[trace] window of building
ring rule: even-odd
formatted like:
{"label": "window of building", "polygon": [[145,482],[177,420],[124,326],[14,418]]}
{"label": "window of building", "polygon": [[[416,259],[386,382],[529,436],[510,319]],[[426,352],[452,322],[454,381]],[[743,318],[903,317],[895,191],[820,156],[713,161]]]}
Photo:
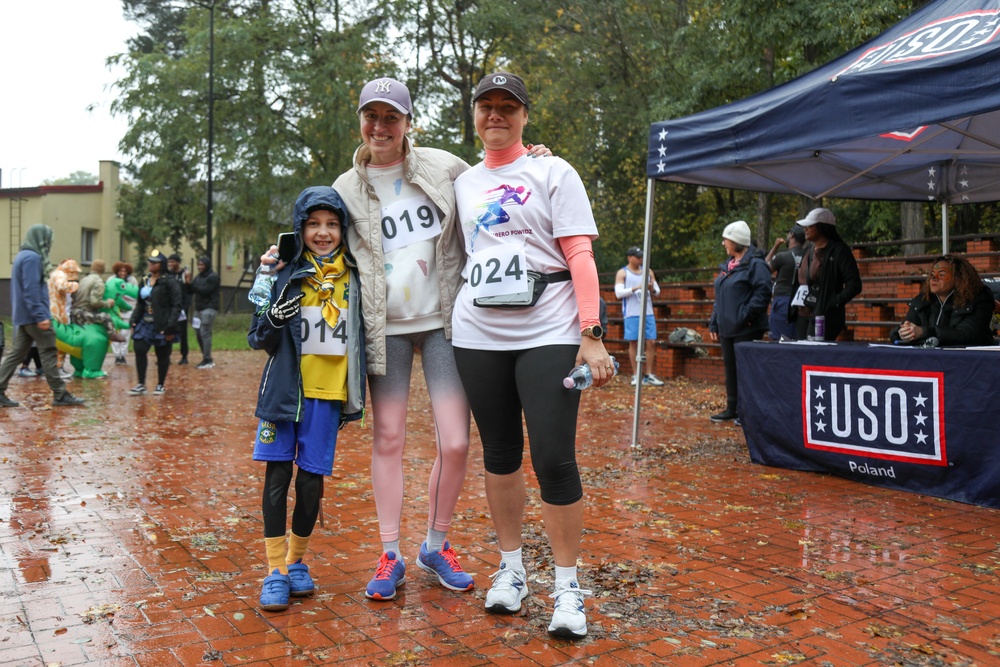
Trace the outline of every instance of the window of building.
{"label": "window of building", "polygon": [[82,228],[81,245],[81,259],[80,263],[83,265],[88,265],[94,260],[94,249],[96,245],[98,230]]}

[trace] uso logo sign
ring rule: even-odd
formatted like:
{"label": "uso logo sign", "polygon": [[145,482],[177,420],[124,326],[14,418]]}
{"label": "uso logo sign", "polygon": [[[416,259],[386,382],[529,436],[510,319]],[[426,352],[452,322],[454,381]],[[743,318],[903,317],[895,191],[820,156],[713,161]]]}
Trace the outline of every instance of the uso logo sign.
{"label": "uso logo sign", "polygon": [[937,466],[947,466],[946,457],[943,372],[891,371],[820,366],[803,366],[802,411],[805,447],[850,455]]}
{"label": "uso logo sign", "polygon": [[836,74],[833,78],[870,69],[947,55],[976,48],[992,41],[1000,30],[997,9],[966,12],[935,20],[920,28],[889,42],[872,47],[846,68]]}

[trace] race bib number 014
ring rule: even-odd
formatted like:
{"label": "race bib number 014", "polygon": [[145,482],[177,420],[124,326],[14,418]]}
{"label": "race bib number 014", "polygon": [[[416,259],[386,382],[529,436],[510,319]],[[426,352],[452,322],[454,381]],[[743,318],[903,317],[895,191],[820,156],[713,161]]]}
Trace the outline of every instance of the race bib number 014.
{"label": "race bib number 014", "polygon": [[303,306],[300,310],[302,329],[302,354],[308,354],[330,356],[345,356],[347,352],[347,329],[346,320],[348,311],[346,307],[341,309],[339,320],[335,328],[331,328],[322,316],[321,307],[311,306]]}
{"label": "race bib number 014", "polygon": [[441,232],[441,214],[427,197],[416,197],[396,202],[383,208],[381,224],[383,252],[389,252],[422,241],[437,237]]}
{"label": "race bib number 014", "polygon": [[468,283],[471,297],[475,298],[522,293],[528,291],[526,256],[522,248],[506,244],[479,251],[470,256]]}

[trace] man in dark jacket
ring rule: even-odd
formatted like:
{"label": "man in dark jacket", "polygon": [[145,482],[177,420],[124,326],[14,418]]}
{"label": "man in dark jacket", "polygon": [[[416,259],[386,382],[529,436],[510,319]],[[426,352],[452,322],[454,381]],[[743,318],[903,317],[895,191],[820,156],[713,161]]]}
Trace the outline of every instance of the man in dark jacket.
{"label": "man in dark jacket", "polygon": [[64,381],[59,374],[55,332],[52,327],[49,296],[47,284],[49,268],[48,254],[51,248],[53,232],[49,226],[38,224],[29,228],[11,269],[11,281],[12,324],[16,327],[10,351],[0,364],[0,407],[17,407],[19,403],[8,398],[6,392],[10,379],[34,342],[38,350],[45,376],[53,395],[53,406],[67,406],[84,404],[84,400],[73,396],[67,389]]}
{"label": "man in dark jacket", "polygon": [[204,256],[198,259],[198,273],[191,281],[188,286],[188,291],[193,294],[192,325],[196,331],[197,339],[203,356],[202,361],[195,367],[199,369],[210,369],[214,367],[214,362],[212,358],[212,334],[214,323],[218,313],[218,307],[220,288],[220,276],[212,270],[210,257]]}

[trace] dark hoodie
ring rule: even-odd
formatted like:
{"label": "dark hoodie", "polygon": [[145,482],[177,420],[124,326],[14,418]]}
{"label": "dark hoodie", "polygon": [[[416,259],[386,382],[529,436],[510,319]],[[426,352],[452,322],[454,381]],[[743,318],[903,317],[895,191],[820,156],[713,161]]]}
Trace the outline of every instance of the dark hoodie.
{"label": "dark hoodie", "polygon": [[218,310],[219,306],[220,276],[212,270],[210,257],[199,257],[199,262],[204,263],[205,269],[193,277],[188,289],[194,296],[193,302],[195,311],[210,309]]}
{"label": "dark hoodie", "polygon": [[[301,373],[302,318],[298,314],[281,326],[274,326],[266,313],[270,306],[263,306],[252,318],[248,341],[251,348],[265,350],[269,356],[262,373],[255,416],[268,421],[301,421],[304,397]],[[304,249],[302,227],[311,210],[321,207],[332,209],[339,214],[342,227],[342,243],[346,244],[349,219],[346,207],[337,192],[329,186],[314,186],[303,191],[295,202],[293,216],[296,250],[294,259],[278,272],[271,293],[272,302],[288,282],[289,287],[286,297],[291,298],[302,292],[303,278],[316,272],[312,264],[302,257]],[[348,346],[347,399],[341,407],[341,423],[363,418],[365,401],[365,343],[360,301],[360,283],[356,265],[345,244],[346,263],[350,271],[350,288],[348,292]]]}

